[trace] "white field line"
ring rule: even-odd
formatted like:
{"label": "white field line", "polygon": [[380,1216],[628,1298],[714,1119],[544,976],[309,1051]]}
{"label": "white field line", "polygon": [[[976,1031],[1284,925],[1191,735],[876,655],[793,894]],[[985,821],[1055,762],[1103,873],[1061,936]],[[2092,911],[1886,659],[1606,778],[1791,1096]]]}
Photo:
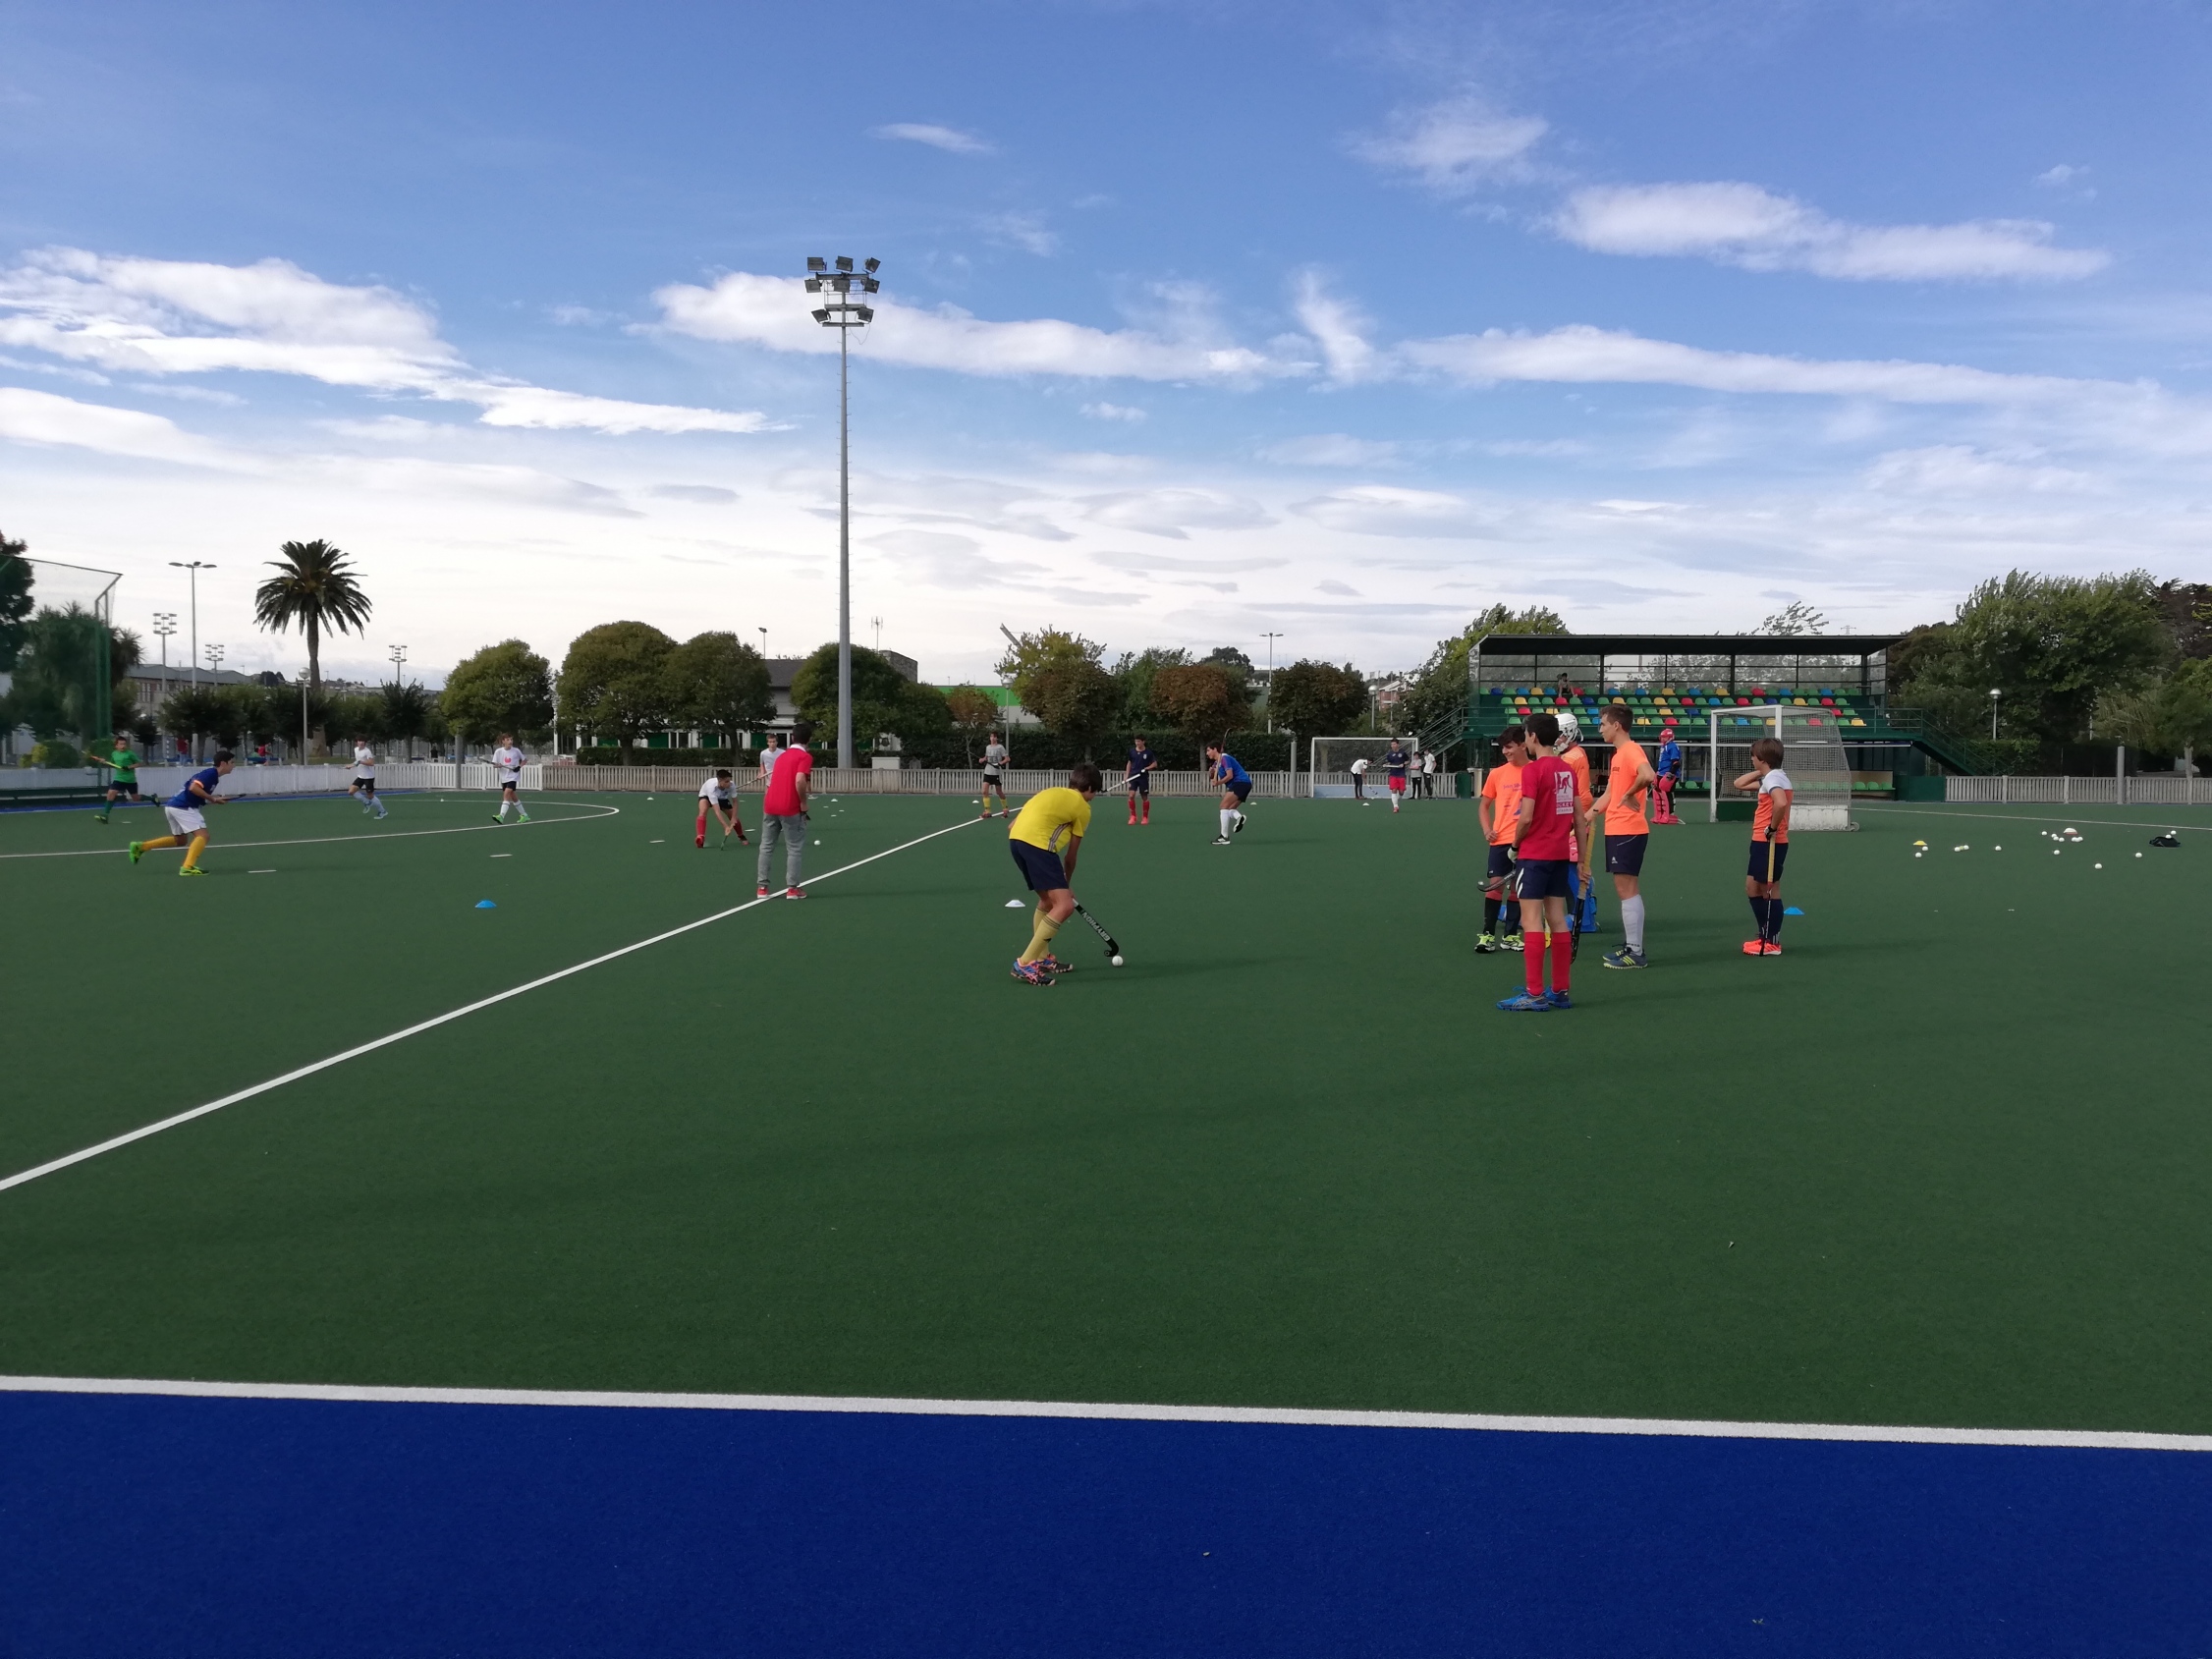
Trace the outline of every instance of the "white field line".
{"label": "white field line", "polygon": [[[243,849],[371,841],[533,828],[569,822],[589,821],[620,813],[623,808],[590,802],[563,802],[582,807],[591,817],[578,815],[532,819],[528,824],[487,823],[418,831],[379,832],[268,841],[210,841],[211,849]],[[31,853],[0,854],[0,860],[73,857],[127,856],[127,847]]]}
{"label": "white field line", "polygon": [[2175,822],[2171,820],[2142,821],[2101,819],[2078,812],[2074,815],[2044,816],[1963,811],[1950,807],[1903,807],[1880,803],[1855,803],[1851,810],[1905,815],[1915,815],[2081,826],[2173,829],[2195,833],[2212,833],[2212,826]]}
{"label": "white field line", "polygon": [[[782,902],[780,898],[756,898],[472,1002],[197,1106],[0,1180],[0,1192],[16,1188],[395,1044],[472,1014],[743,912],[763,904]],[[968,819],[831,870],[803,878],[801,885],[808,887],[983,820]]]}
{"label": "white field line", "polygon": [[1317,1410],[1243,1407],[774,1395],[402,1387],[71,1377],[0,1376],[0,1392],[155,1396],[360,1403],[1086,1419],[1602,1435],[2212,1453],[2212,1436],[2117,1430],[1995,1429],[1924,1426]]}

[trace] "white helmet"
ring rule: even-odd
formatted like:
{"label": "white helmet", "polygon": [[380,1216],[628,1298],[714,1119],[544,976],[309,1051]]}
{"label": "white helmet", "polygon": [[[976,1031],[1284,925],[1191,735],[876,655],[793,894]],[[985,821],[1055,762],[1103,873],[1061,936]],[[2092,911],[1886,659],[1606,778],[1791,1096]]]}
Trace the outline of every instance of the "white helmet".
{"label": "white helmet", "polygon": [[1564,712],[1557,716],[1562,742],[1572,744],[1579,742],[1579,731],[1576,716],[1571,712]]}

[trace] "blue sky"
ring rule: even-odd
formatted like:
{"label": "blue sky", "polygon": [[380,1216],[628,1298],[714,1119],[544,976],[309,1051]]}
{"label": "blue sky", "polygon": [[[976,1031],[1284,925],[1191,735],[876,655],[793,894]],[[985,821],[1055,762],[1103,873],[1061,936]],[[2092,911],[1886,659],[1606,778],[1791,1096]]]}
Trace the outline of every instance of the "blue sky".
{"label": "blue sky", "polygon": [[236,666],[296,666],[300,645],[250,629],[255,567],[286,537],[327,536],[356,553],[378,608],[367,637],[334,643],[330,661],[365,676],[397,642],[429,677],[475,645],[516,634],[555,655],[581,626],[634,615],[680,635],[719,625],[798,650],[835,634],[835,366],[792,281],[809,252],[880,256],[885,308],[855,357],[856,636],[908,650],[938,680],[985,672],[1000,625],[1075,627],[1114,646],[1226,644],[1400,668],[1491,600],[1551,603],[1579,628],[1737,629],[1799,597],[1860,632],[1934,619],[1985,574],[2132,567],[2205,581],[2212,345],[2202,117],[2212,20],[2200,5],[1715,4],[1627,6],[939,5],[933,7],[6,5],[0,22],[0,525],[42,555],[123,571],[122,621],[182,606],[173,559],[209,558],[199,629]]}

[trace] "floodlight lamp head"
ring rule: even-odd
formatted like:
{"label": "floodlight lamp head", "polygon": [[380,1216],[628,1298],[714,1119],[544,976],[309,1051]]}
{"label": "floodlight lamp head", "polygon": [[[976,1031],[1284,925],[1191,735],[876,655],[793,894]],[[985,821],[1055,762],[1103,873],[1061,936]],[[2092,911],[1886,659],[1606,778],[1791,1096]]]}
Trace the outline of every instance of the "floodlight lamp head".
{"label": "floodlight lamp head", "polygon": [[871,275],[879,269],[881,261],[877,258],[871,257],[863,261],[863,269]]}
{"label": "floodlight lamp head", "polygon": [[835,264],[838,271],[849,273],[854,270],[854,262],[850,256],[836,256]]}
{"label": "floodlight lamp head", "polygon": [[861,278],[861,287],[863,292],[871,294],[878,292],[881,286],[878,280],[872,277]]}
{"label": "floodlight lamp head", "polygon": [[826,260],[821,256],[807,256],[806,261],[806,269],[810,272],[819,272],[826,271],[828,267]]}
{"label": "floodlight lamp head", "polygon": [[875,314],[873,308],[863,304],[854,307],[856,315],[860,323],[864,324],[872,322]]}
{"label": "floodlight lamp head", "polygon": [[815,309],[811,314],[817,322],[825,325],[829,322],[830,313],[827,307]]}
{"label": "floodlight lamp head", "polygon": [[803,280],[804,291],[811,294],[821,292],[821,279],[811,276]]}

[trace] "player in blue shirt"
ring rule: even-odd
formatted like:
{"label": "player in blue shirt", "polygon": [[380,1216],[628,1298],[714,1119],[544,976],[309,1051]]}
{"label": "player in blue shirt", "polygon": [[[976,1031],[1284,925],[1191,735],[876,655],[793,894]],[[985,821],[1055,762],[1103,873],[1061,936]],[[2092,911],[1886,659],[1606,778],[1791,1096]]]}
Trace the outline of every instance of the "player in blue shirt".
{"label": "player in blue shirt", "polygon": [[1156,765],[1156,758],[1143,736],[1135,737],[1127,756],[1125,781],[1129,800],[1129,825],[1139,824],[1139,800],[1142,804],[1141,823],[1149,825],[1149,775]]}
{"label": "player in blue shirt", "polygon": [[1242,805],[1251,793],[1252,784],[1248,774],[1220,743],[1207,745],[1205,751],[1209,764],[1209,780],[1221,785],[1224,791],[1220,802],[1220,832],[1212,845],[1228,846],[1232,836],[1242,831],[1246,821]]}
{"label": "player in blue shirt", "polygon": [[1660,824],[1680,823],[1674,804],[1674,795],[1684,776],[1685,757],[1672,726],[1664,728],[1658,752],[1654,787],[1656,798],[1653,821]]}
{"label": "player in blue shirt", "polygon": [[164,810],[172,834],[147,841],[129,844],[130,862],[137,864],[146,851],[186,846],[186,856],[179,874],[195,877],[205,873],[197,861],[208,841],[203,809],[208,804],[222,802],[223,798],[214,793],[221,778],[231,772],[235,758],[229,749],[217,749],[213,763],[194,774],[178,794],[166,801]]}
{"label": "player in blue shirt", "polygon": [[1394,736],[1383,759],[1387,770],[1387,782],[1393,813],[1400,810],[1408,786],[1408,768],[1411,757],[1399,739]]}

